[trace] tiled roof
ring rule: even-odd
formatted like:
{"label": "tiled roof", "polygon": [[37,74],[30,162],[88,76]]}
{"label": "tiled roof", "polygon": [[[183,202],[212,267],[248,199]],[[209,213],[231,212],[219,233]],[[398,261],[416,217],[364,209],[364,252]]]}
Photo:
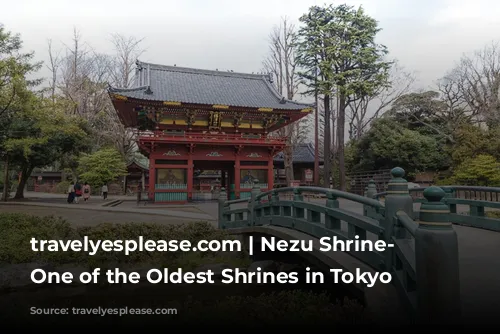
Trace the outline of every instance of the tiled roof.
{"label": "tiled roof", "polygon": [[[315,160],[314,147],[312,143],[307,143],[303,144],[298,144],[293,152],[293,162],[296,163],[314,163]],[[280,152],[275,156],[274,161],[283,161],[284,157],[283,152]],[[320,160],[321,164],[323,162],[320,158]]]}
{"label": "tiled roof", "polygon": [[135,164],[140,168],[147,170],[149,169],[149,161],[147,158],[141,159],[137,157],[134,157],[128,161],[127,166],[128,167],[132,165],[133,164]]}
{"label": "tiled roof", "polygon": [[272,84],[270,75],[237,73],[231,72],[206,70],[151,64],[137,61],[136,88],[110,88],[110,92],[115,93],[131,98],[155,101],[167,101],[211,105],[226,105],[236,107],[267,108],[291,110],[298,110],[311,107],[311,105],[285,100],[277,91]]}

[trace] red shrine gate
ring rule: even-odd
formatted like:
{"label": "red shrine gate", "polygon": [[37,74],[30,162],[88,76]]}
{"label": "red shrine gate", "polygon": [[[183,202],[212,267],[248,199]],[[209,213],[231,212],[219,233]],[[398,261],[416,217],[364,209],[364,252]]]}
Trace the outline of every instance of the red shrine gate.
{"label": "red shrine gate", "polygon": [[230,199],[250,197],[251,188],[256,184],[266,191],[273,188],[274,173],[273,157],[287,146],[285,138],[278,138],[269,134],[307,115],[313,109],[308,105],[288,101],[279,95],[272,85],[270,76],[193,69],[142,63],[138,62],[138,68],[136,73],[137,87],[128,89],[110,88],[110,95],[114,106],[123,124],[136,129],[138,146],[142,153],[149,157],[149,197],[156,202],[185,202],[193,199],[194,169],[222,170],[220,184],[227,187]]}
{"label": "red shrine gate", "polygon": [[[265,191],[273,188],[273,159],[275,154],[283,149],[285,145],[284,139],[278,138],[269,139],[264,142],[254,139],[247,139],[240,135],[222,134],[214,134],[171,136],[167,137],[160,133],[141,133],[139,137],[139,147],[149,152],[150,162],[150,168],[149,189],[155,189],[154,198],[155,202],[181,202],[193,199],[193,173],[195,169],[208,170],[221,170],[221,186],[229,186],[229,197],[244,198],[249,197],[252,186],[256,182]],[[224,178],[227,172],[227,180]]]}

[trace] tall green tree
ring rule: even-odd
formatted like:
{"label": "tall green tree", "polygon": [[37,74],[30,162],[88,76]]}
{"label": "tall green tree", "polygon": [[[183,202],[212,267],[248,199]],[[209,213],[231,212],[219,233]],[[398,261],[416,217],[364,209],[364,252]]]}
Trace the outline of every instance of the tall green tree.
{"label": "tall green tree", "polygon": [[23,198],[25,185],[34,168],[46,166],[52,164],[66,154],[80,149],[81,143],[85,143],[86,133],[82,128],[81,119],[75,116],[68,115],[65,110],[51,100],[43,98],[35,93],[31,93],[24,103],[23,108],[16,113],[16,117],[11,124],[12,135],[3,143],[11,158],[12,163],[19,167],[21,171],[21,178],[14,198]]}
{"label": "tall green tree", "polygon": [[85,154],[80,158],[78,170],[80,179],[85,182],[87,182],[93,186],[101,186],[115,180],[119,177],[127,175],[126,164],[120,152],[113,148],[104,148],[92,154]]}
{"label": "tall green tree", "polygon": [[8,117],[7,113],[12,112],[13,108],[18,101],[24,97],[27,87],[34,86],[40,83],[40,80],[27,80],[26,76],[31,73],[35,72],[41,67],[41,63],[33,63],[34,53],[25,53],[21,52],[22,48],[22,41],[19,34],[14,34],[8,31],[0,24],[0,117]]}
{"label": "tall green tree", "polygon": [[40,83],[40,80],[27,80],[26,76],[37,71],[42,64],[33,62],[34,53],[22,53],[22,41],[20,35],[13,34],[0,25],[0,157],[4,164],[5,185],[2,197],[6,200],[8,196],[8,180],[10,161],[10,154],[9,150],[6,146],[6,141],[14,135],[18,135],[24,131],[17,126],[15,129],[12,124],[18,119],[17,113],[23,111],[30,102],[31,96],[29,88],[35,86]]}
{"label": "tall green tree", "polygon": [[331,116],[330,101],[334,85],[332,79],[333,73],[331,65],[333,56],[329,49],[329,40],[327,40],[324,30],[324,26],[331,20],[331,15],[325,8],[314,6],[309,9],[309,13],[302,16],[299,20],[302,24],[298,32],[296,62],[299,68],[298,74],[302,82],[309,88],[304,94],[315,94],[323,96],[323,140],[324,160],[323,177],[324,187],[329,187],[329,183],[331,172],[331,125],[330,120]]}
{"label": "tall green tree", "polygon": [[416,130],[422,133],[430,134],[444,139],[452,145],[457,140],[456,135],[460,127],[471,122],[471,116],[464,112],[464,110],[458,106],[451,106],[447,100],[450,99],[445,92],[441,93],[436,91],[425,91],[406,94],[399,97],[394,102],[389,113],[399,121],[410,129]]}
{"label": "tall green tree", "polygon": [[[346,190],[346,176],[344,152],[345,124],[346,120],[345,115],[347,106],[355,99],[367,95],[373,95],[377,89],[390,84],[388,79],[391,62],[384,60],[388,52],[386,47],[375,42],[376,35],[380,30],[377,21],[365,13],[362,7],[357,8],[343,4],[338,6],[328,5],[323,7],[315,6],[310,8],[309,12],[300,18],[302,26],[299,32],[298,63],[304,70],[301,74],[305,82],[314,90],[324,95],[325,123],[324,139],[325,143],[325,180],[329,179],[331,166],[327,161],[330,154],[330,99],[332,95],[336,95],[338,100],[337,133],[337,148],[339,167],[339,182],[341,190]],[[320,70],[317,76],[316,69]]]}
{"label": "tall green tree", "polygon": [[358,141],[351,143],[347,152],[348,162],[351,168],[358,171],[378,169],[389,169],[395,166],[399,166],[405,169],[409,175],[430,170],[440,170],[448,168],[449,164],[449,156],[443,153],[443,149],[440,142],[434,137],[422,134],[417,131],[411,130],[394,120],[388,117],[384,117],[374,122],[371,129]]}

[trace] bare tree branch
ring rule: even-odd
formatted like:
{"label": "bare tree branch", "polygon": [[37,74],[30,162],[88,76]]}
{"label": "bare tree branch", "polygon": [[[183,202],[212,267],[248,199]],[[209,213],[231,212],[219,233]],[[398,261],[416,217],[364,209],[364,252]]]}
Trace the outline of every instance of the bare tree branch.
{"label": "bare tree branch", "polygon": [[124,88],[128,88],[132,85],[134,66],[137,60],[146,50],[141,48],[141,44],[144,39],[137,39],[134,37],[128,37],[118,34],[113,34],[111,42],[113,43],[115,50],[115,54],[112,65],[110,68],[111,79],[111,84]]}
{"label": "bare tree branch", "polygon": [[487,124],[491,126],[500,125],[500,42],[495,42],[471,55],[464,55],[458,65],[446,76],[446,80],[449,84],[453,83],[453,87],[456,97],[460,100],[454,103],[460,105],[460,109],[465,109],[469,116]]}
{"label": "bare tree branch", "polygon": [[61,50],[60,50],[55,53],[54,52],[52,45],[52,41],[50,38],[48,41],[49,64],[47,65],[46,66],[51,73],[50,89],[52,102],[54,103],[55,101],[57,86],[58,71],[61,63],[61,59],[60,56]]}
{"label": "bare tree branch", "polygon": [[389,79],[391,84],[390,87],[381,87],[372,96],[363,96],[355,97],[349,104],[347,110],[347,117],[349,124],[349,133],[350,139],[359,139],[366,131],[373,120],[379,117],[390,108],[393,102],[411,90],[415,80],[414,74],[405,71],[396,61],[392,66]]}
{"label": "bare tree branch", "polygon": [[[299,84],[299,79],[296,72],[296,49],[294,41],[296,36],[294,24],[290,24],[288,18],[282,18],[279,26],[275,26],[269,37],[269,55],[263,62],[264,70],[273,75],[277,91],[288,99],[292,101],[298,92]],[[298,145],[304,142],[308,135],[308,119],[302,119],[301,121],[290,124],[276,131],[276,135],[288,138],[287,146],[284,151],[284,164],[287,183],[290,183],[294,179],[293,164],[293,152]]]}

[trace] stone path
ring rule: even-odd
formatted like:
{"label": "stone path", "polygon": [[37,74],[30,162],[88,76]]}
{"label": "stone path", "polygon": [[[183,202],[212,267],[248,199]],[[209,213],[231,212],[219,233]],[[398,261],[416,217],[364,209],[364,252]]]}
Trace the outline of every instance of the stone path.
{"label": "stone path", "polygon": [[29,203],[23,202],[11,202],[7,204],[0,203],[0,205],[15,205],[29,207],[37,206],[56,209],[78,210],[102,212],[117,213],[129,213],[136,214],[157,215],[184,219],[197,220],[213,220],[213,217],[204,213],[198,213],[178,211],[156,208],[152,209],[130,208],[110,207],[92,206],[84,207],[84,205],[76,204],[61,204],[45,203],[33,202]]}
{"label": "stone path", "polygon": [[[142,223],[178,224],[187,223],[195,221],[197,219],[166,216],[167,215],[150,214],[142,212],[133,213],[127,212],[105,211],[100,211],[88,208],[65,208],[49,206],[33,205],[24,205],[14,204],[4,205],[0,204],[0,212],[19,213],[24,213],[42,216],[53,215],[61,217],[67,220],[71,223],[78,226],[88,226],[95,225],[106,222],[113,223],[125,223],[129,222]],[[215,222],[212,221],[215,227]]]}
{"label": "stone path", "polygon": [[[28,192],[23,200],[13,200],[6,203],[0,201],[0,211],[6,206],[20,206],[20,211],[27,210],[31,212],[33,207],[40,207],[48,209],[56,214],[60,211],[73,210],[87,212],[92,212],[93,216],[104,215],[110,215],[122,213],[123,214],[131,214],[131,216],[139,216],[143,215],[150,216],[162,216],[162,219],[189,221],[213,221],[217,216],[217,203],[212,204],[215,208],[215,216],[213,210],[209,213],[194,206],[162,206],[137,204],[130,196],[118,196],[105,201],[101,198],[93,198],[88,202],[81,201],[77,204],[69,204],[65,202],[66,196],[59,194],[51,194]],[[114,207],[104,207],[102,205],[116,199],[123,199],[129,200],[121,205]],[[27,207],[31,209],[22,209]],[[119,217],[125,217],[125,215]]]}

